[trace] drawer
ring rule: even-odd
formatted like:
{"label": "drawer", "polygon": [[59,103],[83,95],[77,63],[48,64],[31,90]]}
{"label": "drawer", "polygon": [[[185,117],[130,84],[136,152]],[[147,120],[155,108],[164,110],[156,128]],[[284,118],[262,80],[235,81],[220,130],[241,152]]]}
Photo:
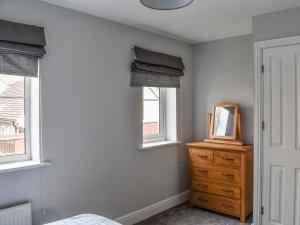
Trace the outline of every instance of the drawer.
{"label": "drawer", "polygon": [[240,174],[240,170],[231,168],[217,168],[207,167],[193,166],[192,171],[192,175],[200,178],[209,179],[214,181],[218,181],[225,182],[231,184],[233,183],[240,184],[241,179]]}
{"label": "drawer", "polygon": [[193,205],[213,210],[235,216],[240,216],[240,201],[225,198],[216,196],[209,194],[196,192],[192,192],[191,200]]}
{"label": "drawer", "polygon": [[223,152],[216,151],[215,154],[214,159],[215,157],[215,164],[218,165],[223,165],[227,166],[240,167],[241,163],[241,155],[239,153]]}
{"label": "drawer", "polygon": [[193,179],[192,182],[192,189],[196,191],[206,192],[207,193],[214,194],[226,197],[228,197],[236,199],[240,199],[241,194],[240,187],[238,186],[228,185],[216,182],[208,181],[197,179]]}
{"label": "drawer", "polygon": [[212,150],[200,149],[191,148],[189,149],[190,153],[191,162],[197,164],[213,164],[213,152]]}

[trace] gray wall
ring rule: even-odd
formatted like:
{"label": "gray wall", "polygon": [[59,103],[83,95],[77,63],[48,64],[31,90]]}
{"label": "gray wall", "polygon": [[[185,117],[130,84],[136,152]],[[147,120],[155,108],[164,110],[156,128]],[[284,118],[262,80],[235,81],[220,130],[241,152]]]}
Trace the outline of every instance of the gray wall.
{"label": "gray wall", "polygon": [[295,8],[271,13],[260,15],[253,17],[253,28],[254,40],[257,41],[272,39],[291,36],[300,35],[300,7]]}
{"label": "gray wall", "polygon": [[[187,190],[187,168],[186,151],[184,145],[163,147],[159,149],[143,151],[137,150],[139,126],[138,114],[140,90],[129,86],[131,54],[131,46],[135,44],[156,50],[182,56],[186,67],[185,75],[182,79],[182,138],[184,142],[191,141],[193,137],[192,51],[191,46],[174,40],[87,15],[43,3],[37,0],[1,0],[0,15],[2,19],[43,26],[46,28],[47,54],[41,61],[42,133],[42,148],[45,159],[52,161],[50,167],[0,175],[0,205],[22,200],[30,200],[33,204],[34,225],[86,212],[96,213],[114,218],[128,213]],[[183,170],[178,169],[180,161],[184,162]],[[46,217],[42,216],[41,211],[46,208]]]}
{"label": "gray wall", "polygon": [[245,35],[237,37],[214,41],[201,44],[195,45],[193,50],[194,56],[194,73],[195,79],[194,83],[195,119],[195,133],[196,139],[202,139],[207,137],[207,117],[211,109],[212,104],[226,102],[235,102],[239,103],[241,108],[244,137],[245,141],[249,143],[253,143],[253,119],[254,97],[254,73],[253,50],[253,44],[252,35]]}

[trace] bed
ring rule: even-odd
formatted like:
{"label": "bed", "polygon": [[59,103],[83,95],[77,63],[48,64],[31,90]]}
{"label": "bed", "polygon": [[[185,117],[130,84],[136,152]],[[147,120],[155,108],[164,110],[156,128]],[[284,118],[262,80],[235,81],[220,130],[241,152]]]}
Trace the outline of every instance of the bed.
{"label": "bed", "polygon": [[82,214],[69,218],[65,219],[51,223],[45,224],[46,225],[121,225],[121,224],[107,218],[100,216],[92,214]]}

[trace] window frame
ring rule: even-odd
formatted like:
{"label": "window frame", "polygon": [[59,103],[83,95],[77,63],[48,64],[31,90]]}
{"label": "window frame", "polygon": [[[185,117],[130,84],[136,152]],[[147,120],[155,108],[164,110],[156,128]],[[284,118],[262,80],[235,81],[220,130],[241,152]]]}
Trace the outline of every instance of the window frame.
{"label": "window frame", "polygon": [[[143,135],[143,129],[142,132],[143,144],[149,143],[153,143],[157,142],[166,141],[166,89],[161,87],[157,87],[159,88],[159,134],[151,135]],[[142,90],[142,112],[144,116],[144,88],[148,88],[147,87],[143,87]],[[142,122],[142,129],[143,127],[143,120]]]}
{"label": "window frame", "polygon": [[[25,88],[24,93],[24,109],[25,129],[25,139],[24,137],[25,143],[25,154],[6,156],[0,156],[0,164],[20,162],[23,161],[28,161],[32,159],[31,142],[31,78],[27,77],[24,77]],[[6,76],[10,76],[12,75],[8,75]]]}

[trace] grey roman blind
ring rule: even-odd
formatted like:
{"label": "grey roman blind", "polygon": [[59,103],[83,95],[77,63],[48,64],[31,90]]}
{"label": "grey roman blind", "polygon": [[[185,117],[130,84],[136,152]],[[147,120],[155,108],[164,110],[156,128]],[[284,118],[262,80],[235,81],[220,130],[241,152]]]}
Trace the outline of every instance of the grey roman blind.
{"label": "grey roman blind", "polygon": [[181,57],[178,57],[152,51],[137,47],[134,47],[134,51],[135,59],[131,65],[131,86],[137,87],[141,86],[160,87],[180,87],[180,77],[184,75],[184,65]]}
{"label": "grey roman blind", "polygon": [[43,57],[46,53],[44,47],[46,44],[44,32],[44,28],[35,26],[18,23],[2,20],[0,20],[0,74],[17,75],[23,76],[38,77],[38,59]]}

